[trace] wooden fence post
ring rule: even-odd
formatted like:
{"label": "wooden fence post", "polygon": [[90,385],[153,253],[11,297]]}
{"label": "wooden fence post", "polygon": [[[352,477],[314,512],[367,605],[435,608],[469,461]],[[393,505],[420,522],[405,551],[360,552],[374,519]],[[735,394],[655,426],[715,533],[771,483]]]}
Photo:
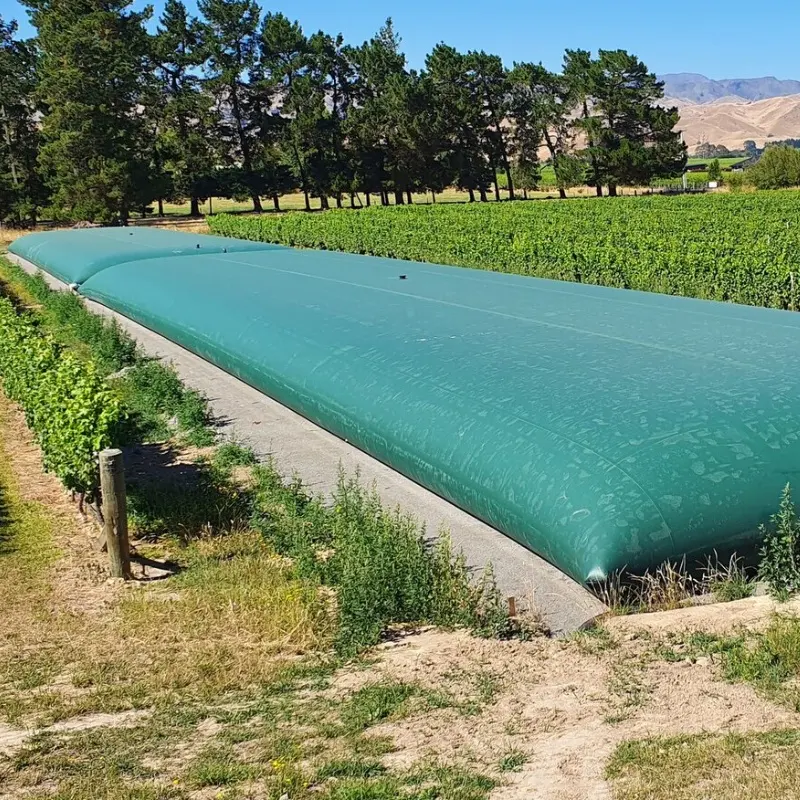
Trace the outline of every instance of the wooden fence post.
{"label": "wooden fence post", "polygon": [[516,599],[513,595],[507,598],[508,608],[509,617],[516,618],[517,614],[517,608]]}
{"label": "wooden fence post", "polygon": [[111,576],[118,578],[131,579],[129,549],[125,482],[122,450],[116,449],[106,449],[99,453],[100,478],[102,497],[102,508],[104,523],[104,536],[108,550]]}

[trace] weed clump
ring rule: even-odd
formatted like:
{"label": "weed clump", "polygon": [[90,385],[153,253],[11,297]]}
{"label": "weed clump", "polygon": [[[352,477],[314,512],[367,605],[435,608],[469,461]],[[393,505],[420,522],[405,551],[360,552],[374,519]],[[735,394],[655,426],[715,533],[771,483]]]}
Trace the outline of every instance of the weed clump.
{"label": "weed clump", "polygon": [[449,537],[443,532],[433,546],[427,540],[425,529],[407,514],[384,508],[376,492],[362,487],[357,478],[347,479],[342,475],[329,507],[307,494],[298,480],[285,484],[271,464],[257,468],[253,523],[276,549],[293,560],[300,574],[335,588],[339,619],[338,652],[350,656],[377,642],[389,624],[435,623],[447,627],[466,627],[483,636],[507,636],[513,631],[510,620],[490,567],[474,581],[462,555],[455,555]]}
{"label": "weed clump", "polygon": [[790,484],[787,484],[783,491],[778,512],[771,519],[769,526],[762,526],[763,544],[760,553],[759,578],[766,583],[771,594],[779,599],[785,600],[792,594],[800,590],[800,522],[792,500]]}

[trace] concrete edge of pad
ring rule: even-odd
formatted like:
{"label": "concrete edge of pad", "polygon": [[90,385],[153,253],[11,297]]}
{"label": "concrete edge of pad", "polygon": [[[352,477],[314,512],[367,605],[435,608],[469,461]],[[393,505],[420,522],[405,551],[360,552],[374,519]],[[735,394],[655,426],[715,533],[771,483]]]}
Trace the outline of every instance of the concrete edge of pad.
{"label": "concrete edge of pad", "polygon": [[[554,635],[562,636],[583,628],[608,610],[593,594],[549,563],[491,527],[229,374],[167,339],[98,303],[85,299],[87,307],[94,312],[115,320],[148,354],[171,362],[184,382],[206,396],[221,433],[251,447],[260,458],[272,457],[285,475],[298,474],[311,491],[328,496],[335,487],[341,468],[349,475],[358,472],[364,484],[374,484],[383,502],[390,507],[397,506],[423,523],[432,537],[444,529],[449,530],[455,548],[464,552],[468,566],[479,573],[491,561],[499,589],[505,597],[514,597],[519,610],[535,610]],[[8,253],[7,258],[31,273],[42,272],[50,288],[75,290],[18,256]]]}

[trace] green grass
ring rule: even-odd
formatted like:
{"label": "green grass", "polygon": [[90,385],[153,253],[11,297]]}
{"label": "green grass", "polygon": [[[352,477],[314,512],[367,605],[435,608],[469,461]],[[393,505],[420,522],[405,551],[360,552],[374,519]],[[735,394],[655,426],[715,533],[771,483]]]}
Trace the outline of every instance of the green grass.
{"label": "green grass", "polygon": [[[722,169],[728,169],[741,162],[747,160],[747,157],[735,156],[733,157],[716,159],[717,161],[718,160]],[[693,166],[701,164],[708,164],[715,159],[712,158],[690,157],[687,160],[687,166]]]}
{"label": "green grass", "polygon": [[369,685],[357,690],[348,700],[342,708],[340,716],[343,731],[348,734],[359,733],[390,718],[401,716],[407,700],[419,692],[419,687],[413,684],[400,682],[384,682]]}

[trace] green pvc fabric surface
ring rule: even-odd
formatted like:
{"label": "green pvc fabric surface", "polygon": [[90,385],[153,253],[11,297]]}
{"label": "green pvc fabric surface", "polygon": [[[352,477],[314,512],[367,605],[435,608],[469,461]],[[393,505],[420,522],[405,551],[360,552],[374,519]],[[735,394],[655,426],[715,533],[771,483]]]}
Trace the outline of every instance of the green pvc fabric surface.
{"label": "green pvc fabric surface", "polygon": [[277,249],[282,246],[200,234],[194,234],[158,228],[131,226],[129,227],[73,229],[29,234],[12,242],[9,251],[29,261],[68,284],[80,284],[100,270],[121,263],[168,256],[183,256],[210,253],[261,251]]}
{"label": "green pvc fabric surface", "polygon": [[754,544],[758,528],[776,509],[782,487],[800,475],[800,372],[793,367],[800,345],[800,314],[363,256],[287,249],[272,251],[151,260],[108,268],[84,282],[81,292],[188,348],[507,534],[581,582],[597,580],[622,567],[638,571],[672,559]]}

